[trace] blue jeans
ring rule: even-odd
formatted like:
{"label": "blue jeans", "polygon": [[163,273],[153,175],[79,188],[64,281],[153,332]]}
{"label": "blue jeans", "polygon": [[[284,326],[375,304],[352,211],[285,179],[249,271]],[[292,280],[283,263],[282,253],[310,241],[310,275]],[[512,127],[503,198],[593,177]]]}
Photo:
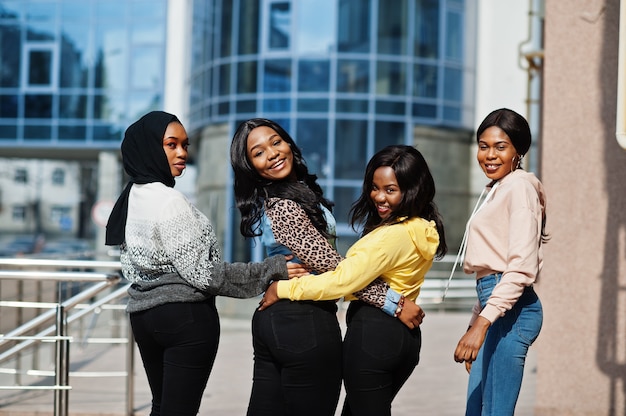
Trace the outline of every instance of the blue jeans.
{"label": "blue jeans", "polygon": [[347,314],[347,330],[344,342],[344,381],[346,392],[346,400],[342,412],[342,416],[390,416],[392,402],[400,389],[409,377],[418,363],[421,346],[421,331],[419,327],[412,330],[405,326],[401,321],[386,314],[380,309],[359,301],[351,301]]}
{"label": "blue jeans", "polygon": [[334,301],[299,301],[281,300],[266,310],[254,312],[252,327],[254,354],[253,385],[247,415],[252,416],[333,416],[338,403],[341,386],[342,347],[341,332],[336,315],[337,307]]}
{"label": "blue jeans", "polygon": [[[543,315],[541,303],[532,287],[526,287],[523,293],[513,307],[491,325],[476,360],[472,365],[469,379],[466,416],[502,416],[513,415],[521,387],[525,361],[529,347],[536,340],[542,325]],[[477,292],[480,303],[484,307],[494,288],[501,278],[502,272],[483,277],[477,281]]]}
{"label": "blue jeans", "polygon": [[168,303],[151,309],[129,314],[132,328],[141,356],[152,395],[152,405],[151,416],[165,415],[170,416],[196,416],[217,353],[220,331],[219,317],[215,305],[215,297],[204,302],[192,303]]}

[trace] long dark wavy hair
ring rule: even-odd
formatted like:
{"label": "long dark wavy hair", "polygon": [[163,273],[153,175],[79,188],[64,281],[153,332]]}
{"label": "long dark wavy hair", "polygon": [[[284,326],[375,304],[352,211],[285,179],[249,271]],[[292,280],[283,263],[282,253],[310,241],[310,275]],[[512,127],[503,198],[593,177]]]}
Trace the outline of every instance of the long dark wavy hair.
{"label": "long dark wavy hair", "polygon": [[[428,166],[422,154],[412,146],[400,145],[392,145],[384,148],[375,154],[367,164],[361,195],[353,205],[350,211],[350,223],[354,230],[363,225],[364,235],[381,226],[395,223],[402,217],[412,218],[419,217],[434,221],[439,235],[439,244],[436,254],[439,259],[447,253],[447,246],[442,218],[434,201],[435,191],[435,183]],[[373,185],[374,172],[379,168],[386,166],[391,167],[394,171],[396,179],[402,193],[402,199],[398,206],[386,219],[382,220],[378,214],[375,205],[370,196]]]}
{"label": "long dark wavy hair", "polygon": [[[273,197],[292,200],[300,205],[306,213],[317,230],[328,239],[336,236],[328,234],[327,223],[320,204],[332,211],[333,204],[323,196],[323,190],[317,182],[317,175],[309,173],[301,151],[288,133],[277,123],[271,120],[262,118],[254,118],[240,124],[235,133],[231,144],[230,153],[231,166],[234,172],[234,191],[236,204],[241,214],[240,231],[243,236],[252,237],[262,235],[259,226],[260,220],[263,213],[263,206],[267,199]],[[261,177],[247,156],[247,140],[251,130],[264,126],[271,128],[289,145],[293,154],[293,167],[297,181],[287,179],[278,181],[274,181]]]}

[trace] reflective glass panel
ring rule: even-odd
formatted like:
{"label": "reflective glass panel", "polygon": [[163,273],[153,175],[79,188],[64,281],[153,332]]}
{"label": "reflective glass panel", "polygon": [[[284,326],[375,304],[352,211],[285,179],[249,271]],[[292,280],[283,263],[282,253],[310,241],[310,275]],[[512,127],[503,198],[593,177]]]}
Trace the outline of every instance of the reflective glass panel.
{"label": "reflective glass panel", "polygon": [[303,112],[327,112],[329,107],[328,99],[298,99],[298,111]]}
{"label": "reflective glass panel", "polygon": [[15,53],[15,49],[7,46],[14,45],[19,48],[21,44],[21,31],[19,25],[0,25],[0,38],[2,41],[0,44],[0,61],[2,64],[2,71],[0,71],[0,87],[17,87],[20,82],[20,53]]}
{"label": "reflective glass panel", "polygon": [[297,123],[297,130],[295,140],[303,155],[310,173],[316,174],[320,178],[324,178],[328,177],[330,169],[328,165],[328,121],[325,119],[299,119]]}
{"label": "reflective glass panel", "polygon": [[256,100],[252,99],[254,100],[240,100],[236,102],[236,111],[238,114],[245,113],[255,113],[256,111]]}
{"label": "reflective glass panel", "polygon": [[377,121],[375,127],[374,150],[376,152],[389,145],[404,144],[405,142],[405,124],[401,122],[397,122]]}
{"label": "reflective glass panel", "polygon": [[226,95],[230,94],[230,88],[231,70],[230,72],[231,64],[224,64],[219,67],[219,78],[218,82],[219,88],[219,95]]}
{"label": "reflective glass panel", "polygon": [[26,22],[28,29],[26,32],[26,39],[32,41],[51,41],[55,40],[56,29],[55,25],[56,11],[56,2],[25,2],[25,12]]}
{"label": "reflective glass panel", "polygon": [[291,111],[291,99],[287,98],[282,99],[276,98],[268,99],[263,100],[263,111],[270,112],[287,112]]}
{"label": "reflective glass panel", "polygon": [[340,179],[354,179],[358,180],[362,178],[367,158],[366,150],[367,136],[367,121],[363,120],[337,120],[335,132],[335,178]]}
{"label": "reflective glass panel", "polygon": [[144,23],[138,24],[133,24],[130,30],[131,32],[131,38],[132,42],[136,44],[139,43],[143,44],[145,43],[150,44],[159,43],[163,42],[165,32],[160,24],[155,24],[155,22],[148,22]]}
{"label": "reflective glass panel", "polygon": [[331,64],[326,60],[304,60],[299,62],[298,69],[299,69],[298,78],[298,90],[301,92],[325,92],[329,90],[330,83],[329,79],[330,73],[329,69]]}
{"label": "reflective glass panel", "polygon": [[407,0],[394,0],[391,8],[389,2],[383,1],[379,1],[378,18],[378,54],[384,54],[398,55],[407,53],[406,45],[408,21],[408,5]]}
{"label": "reflective glass panel", "polygon": [[248,61],[246,62],[240,62],[237,67],[237,84],[236,86],[238,94],[251,93],[257,92],[257,61]]}
{"label": "reflective glass panel", "polygon": [[48,50],[32,50],[29,52],[28,83],[29,86],[49,86],[52,81],[52,51]]}
{"label": "reflective glass panel", "polygon": [[436,98],[438,89],[438,67],[434,65],[419,64],[414,66],[413,83],[413,96],[425,98]]}
{"label": "reflective glass panel", "polygon": [[157,20],[165,17],[166,9],[166,1],[162,0],[135,0],[130,3],[130,10],[131,16],[135,17],[139,17],[142,19],[152,19]]}
{"label": "reflective glass panel", "polygon": [[107,24],[103,24],[96,28],[96,56],[98,57],[96,62],[95,83],[95,88],[112,88],[118,90],[126,90],[128,74],[127,66],[128,52],[128,45],[126,33],[126,29],[123,23],[115,22],[108,22]]}
{"label": "reflective glass panel", "polygon": [[[123,114],[125,116],[120,115],[121,120],[127,119],[136,120],[151,110],[160,110],[161,108],[156,107],[162,98],[157,91],[149,91],[133,92],[129,94],[126,94],[128,101],[128,108]],[[123,113],[124,107],[120,106],[119,108]]]}
{"label": "reflective glass panel", "polygon": [[457,61],[461,61],[463,56],[462,50],[463,40],[463,19],[461,13],[454,11],[448,11],[446,14],[446,29],[445,54],[446,58]]}
{"label": "reflective glass panel", "polygon": [[379,61],[377,64],[377,70],[376,91],[378,94],[389,95],[404,95],[406,92],[406,74],[404,69],[405,67],[403,63],[397,62]]}
{"label": "reflective glass panel", "polygon": [[462,78],[463,74],[461,69],[455,68],[444,68],[444,78],[443,82],[444,88],[444,99],[449,100],[458,101],[460,102],[462,98]]}
{"label": "reflective glass panel", "polygon": [[291,60],[287,59],[280,60],[267,60],[264,65],[263,92],[289,92],[291,88],[292,71],[291,70]]}
{"label": "reflective glass panel", "polygon": [[[359,197],[362,191],[361,186],[348,187],[336,186],[334,194],[333,201],[335,204],[333,211],[333,213],[338,224],[340,223],[347,224],[349,221],[349,212],[353,204]],[[346,239],[342,236],[338,241],[342,241]],[[362,180],[363,171],[360,179]],[[348,245],[344,250],[347,250]]]}
{"label": "reflective glass panel", "polygon": [[15,125],[0,125],[0,139],[5,140],[16,140],[17,138],[17,126]]}
{"label": "reflective glass panel", "polygon": [[430,118],[434,119],[437,118],[437,106],[433,104],[417,104],[417,103],[413,105],[413,109],[412,113],[414,117],[423,118]]}
{"label": "reflective glass panel", "polygon": [[61,94],[59,97],[59,118],[78,118],[82,119],[87,117],[87,96],[83,94]]}
{"label": "reflective glass panel", "polygon": [[367,100],[347,99],[338,99],[336,102],[336,111],[346,113],[368,113],[368,104],[369,104]]}
{"label": "reflective glass panel", "polygon": [[259,27],[259,0],[240,0],[240,7],[238,31],[239,31],[238,40],[238,53],[241,55],[258,53],[259,47],[259,40],[260,36]]}
{"label": "reflective glass panel", "polygon": [[136,88],[151,89],[158,91],[161,87],[163,83],[162,75],[163,71],[162,67],[163,57],[162,52],[163,48],[160,46],[142,46],[144,47],[134,49],[131,58],[130,77],[131,75],[131,88]]}
{"label": "reflective glass panel", "polygon": [[18,105],[18,95],[0,95],[0,118],[13,118],[17,117],[18,111],[17,113]]}
{"label": "reflective glass panel", "polygon": [[83,0],[64,0],[60,2],[61,14],[61,18],[64,26],[71,22],[79,22],[86,24],[90,21],[92,14],[92,10],[93,2],[86,2]]}
{"label": "reflective glass panel", "polygon": [[369,62],[366,60],[338,60],[337,65],[337,92],[354,92],[367,93],[369,85]]}
{"label": "reflective glass panel", "polygon": [[299,54],[320,53],[326,54],[334,50],[335,38],[336,0],[298,0],[298,15],[297,19],[298,37],[298,45],[297,49]]}
{"label": "reflective glass panel", "polygon": [[88,46],[89,34],[89,26],[82,24],[64,24],[62,31],[63,42],[61,44],[60,73],[60,86],[67,88],[86,88],[88,81],[88,67],[93,61],[93,56],[92,49]]}
{"label": "reflective glass panel", "polygon": [[122,139],[124,130],[118,126],[111,124],[102,124],[98,125],[93,125],[93,139],[96,141],[118,141]]}
{"label": "reflective glass panel", "polygon": [[221,30],[218,30],[220,43],[219,47],[220,57],[226,57],[231,56],[232,52],[232,29],[233,7],[232,0],[222,0],[221,25]]}
{"label": "reflective glass panel", "polygon": [[405,112],[405,103],[397,101],[376,101],[376,113],[382,114],[403,116]]}
{"label": "reflective glass panel", "polygon": [[30,94],[28,95],[24,95],[25,107],[24,111],[25,117],[30,118],[52,118],[52,95],[46,95],[42,94],[40,95]]}
{"label": "reflective glass panel", "polygon": [[45,140],[49,141],[51,138],[51,134],[52,130],[50,125],[24,125],[24,140]]}
{"label": "reflective glass panel", "polygon": [[128,116],[125,113],[125,95],[122,93],[111,93],[107,94],[98,94],[94,96],[93,110],[94,118],[114,122],[120,119],[124,119]]}
{"label": "reflective glass panel", "polygon": [[58,128],[58,136],[59,140],[73,140],[86,141],[86,127],[83,125],[64,125],[60,124]]}
{"label": "reflective glass panel", "polygon": [[269,18],[268,45],[268,49],[288,49],[290,45],[291,13],[290,2],[276,2],[270,4]]}
{"label": "reflective glass panel", "polygon": [[338,50],[341,52],[369,52],[371,47],[370,30],[370,16],[371,0],[339,0],[338,25],[337,24],[338,38]]}
{"label": "reflective glass panel", "polygon": [[427,58],[437,58],[439,55],[438,51],[439,37],[439,0],[417,0],[415,8],[415,30],[413,42],[413,51],[415,56]]}

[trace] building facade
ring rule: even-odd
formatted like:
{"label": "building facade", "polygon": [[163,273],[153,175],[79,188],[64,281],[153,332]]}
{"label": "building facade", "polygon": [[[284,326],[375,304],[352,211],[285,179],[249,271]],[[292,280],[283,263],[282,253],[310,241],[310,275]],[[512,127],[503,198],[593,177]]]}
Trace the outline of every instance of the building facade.
{"label": "building facade", "polygon": [[[230,138],[239,123],[252,117],[265,117],[279,122],[297,141],[311,171],[317,174],[326,196],[335,202],[340,248],[344,250],[357,238],[348,225],[348,210],[360,193],[365,165],[374,153],[389,144],[415,144],[425,153],[438,183],[438,202],[449,218],[464,221],[469,203],[467,171],[474,115],[475,2],[460,0],[394,0],[393,5],[379,0],[195,0],[193,4],[193,27],[190,83],[189,130],[200,141],[198,199],[203,210],[213,212],[224,236],[226,257],[258,259],[264,254],[258,244],[252,252],[239,242],[237,214],[233,208],[228,153]],[[435,163],[437,159],[458,161],[452,167]]]}

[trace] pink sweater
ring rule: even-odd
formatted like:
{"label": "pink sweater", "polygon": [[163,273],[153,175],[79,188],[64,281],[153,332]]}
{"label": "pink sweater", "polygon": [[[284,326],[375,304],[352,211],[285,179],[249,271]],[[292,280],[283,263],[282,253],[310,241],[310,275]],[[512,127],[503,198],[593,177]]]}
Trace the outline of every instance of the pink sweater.
{"label": "pink sweater", "polygon": [[542,221],[545,215],[546,200],[543,186],[534,174],[518,169],[502,178],[490,199],[476,214],[470,221],[466,253],[463,266],[465,273],[475,273],[477,279],[493,273],[502,272],[502,279],[496,286],[485,307],[481,308],[478,302],[474,308],[470,325],[479,315],[493,322],[510,310],[522,294],[525,287],[533,284],[537,279],[542,267],[543,259],[541,243],[541,233]]}

